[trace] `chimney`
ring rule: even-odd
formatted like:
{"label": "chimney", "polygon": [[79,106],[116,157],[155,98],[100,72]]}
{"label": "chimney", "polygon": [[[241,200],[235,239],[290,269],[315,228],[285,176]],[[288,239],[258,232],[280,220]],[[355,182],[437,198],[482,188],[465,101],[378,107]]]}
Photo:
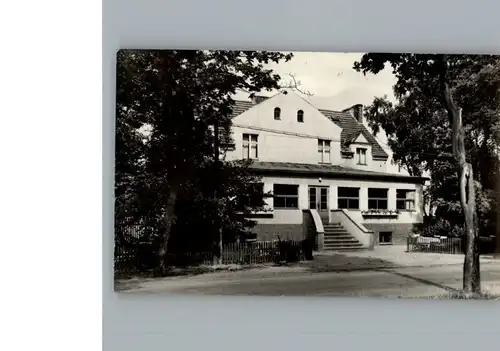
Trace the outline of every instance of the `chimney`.
{"label": "chimney", "polygon": [[363,113],[363,105],[361,104],[357,104],[351,107],[352,114],[356,120],[360,123],[362,123],[364,122]]}
{"label": "chimney", "polygon": [[254,95],[252,99],[252,104],[255,105],[256,105],[268,99],[268,97],[256,95]]}

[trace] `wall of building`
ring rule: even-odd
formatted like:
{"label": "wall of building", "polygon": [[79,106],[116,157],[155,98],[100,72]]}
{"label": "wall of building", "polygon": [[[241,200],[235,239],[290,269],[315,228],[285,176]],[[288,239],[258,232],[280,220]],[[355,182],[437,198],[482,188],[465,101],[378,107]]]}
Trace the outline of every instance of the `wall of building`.
{"label": "wall of building", "polygon": [[331,140],[330,164],[338,164],[340,161],[340,140],[334,141],[332,136],[325,133],[308,134],[289,132],[284,132],[277,130],[252,127],[240,127],[234,126],[232,130],[235,146],[234,150],[226,152],[226,160],[231,161],[243,158],[243,134],[254,134],[258,135],[258,161],[271,162],[313,163],[319,163],[318,146],[318,139]]}
{"label": "wall of building", "polygon": [[[372,147],[370,144],[363,142],[359,142],[353,143],[348,147],[353,153],[353,158],[342,158],[340,165],[350,168],[365,170],[384,173],[387,171],[387,162],[380,160],[374,160],[372,153]],[[356,154],[356,148],[362,148],[367,150],[366,153],[367,164],[363,165],[358,163],[358,158]]]}
{"label": "wall of building", "polygon": [[[308,186],[327,186],[329,190],[329,209],[338,209],[338,187],[360,187],[360,210],[348,210],[354,220],[368,228],[375,231],[377,242],[380,231],[391,231],[393,238],[393,243],[404,243],[414,224],[423,223],[422,203],[423,199],[422,186],[417,184],[340,179],[326,179],[290,177],[262,177],[265,192],[272,192],[273,184],[289,184],[298,185],[299,209],[274,209],[273,218],[256,218],[257,224],[254,232],[258,234],[260,240],[275,238],[279,235],[283,238],[290,238],[297,240],[303,238],[303,210],[309,208],[308,191]],[[388,188],[388,210],[396,210],[396,189],[416,190],[415,211],[401,211],[397,217],[384,217],[378,218],[363,216],[362,211],[368,209],[368,188]],[[268,197],[266,201],[269,208],[274,208],[273,199]]]}
{"label": "wall of building", "polygon": [[[329,187],[329,203],[330,209],[338,209],[337,187],[360,187],[360,210],[351,210],[354,217],[358,220],[362,220],[361,211],[368,210],[368,188],[388,188],[388,209],[396,209],[396,189],[416,190],[415,203],[415,211],[405,211],[400,214],[398,221],[404,223],[419,223],[423,221],[423,214],[421,208],[423,201],[423,194],[422,185],[418,184],[358,180],[338,179],[326,179],[298,177],[266,177],[261,178],[264,184],[264,191],[268,192],[273,190],[273,184],[282,184],[299,185],[299,210],[294,210],[276,210],[279,221],[283,220],[287,220],[291,217],[297,218],[301,218],[300,211],[308,208],[309,204],[308,197],[308,186],[325,186]],[[274,207],[272,198],[266,198],[267,205],[271,208]],[[297,214],[291,214],[295,211],[297,211]]]}
{"label": "wall of building", "polygon": [[[354,154],[352,159],[341,158],[341,128],[294,92],[288,94],[278,94],[256,105],[233,119],[233,138],[235,146],[234,150],[228,150],[225,155],[225,160],[237,160],[243,158],[243,134],[258,134],[258,154],[257,161],[270,162],[284,162],[314,164],[321,162],[318,152],[318,139],[330,140],[330,163],[346,167],[381,172],[389,172],[387,161],[372,160],[372,147],[361,134],[350,147]],[[421,185],[391,182],[349,180],[309,178],[264,177],[264,191],[273,191],[273,183],[299,185],[299,209],[275,209],[272,218],[258,218],[258,223],[254,230],[261,240],[276,239],[279,234],[282,238],[297,239],[303,238],[303,209],[309,208],[308,186],[327,186],[329,190],[329,209],[337,209],[338,187],[360,187],[360,210],[349,210],[354,219],[368,228],[394,228],[395,233],[404,232],[415,223],[421,223],[423,219],[422,211],[423,197]],[[396,189],[416,190],[415,211],[403,211],[395,218],[368,218],[360,212],[368,209],[368,188],[389,188],[388,201],[388,210],[396,210]],[[367,148],[367,165],[359,165],[355,153],[357,147]],[[303,122],[297,122],[297,113],[300,109],[305,113]],[[277,106],[281,111],[280,120],[274,120],[274,111]],[[273,198],[266,199],[268,207],[273,208]]]}
{"label": "wall of building", "polygon": [[388,221],[384,223],[365,223],[364,226],[368,229],[373,230],[375,234],[375,245],[382,245],[386,243],[379,243],[380,233],[383,232],[390,232],[392,235],[392,242],[389,244],[403,245],[407,243],[407,239],[409,234],[418,229],[418,225],[413,223],[391,223]]}
{"label": "wall of building", "polygon": [[[271,223],[271,221],[264,221],[260,220],[258,224],[251,230],[258,236],[259,240],[266,241],[278,240],[279,237],[282,240],[291,240],[300,241],[309,236],[314,239],[316,234],[314,222],[310,212],[308,211],[296,211],[292,210],[293,214],[293,218],[294,222],[297,222],[297,212],[300,212],[300,223],[287,224],[281,223]],[[285,218],[279,216],[277,218],[282,220]],[[278,213],[283,212],[278,210]]]}
{"label": "wall of building", "polygon": [[271,241],[280,239],[283,240],[292,240],[299,241],[305,238],[303,226],[302,224],[266,224],[258,223],[251,231],[257,235],[259,241]]}
{"label": "wall of building", "polygon": [[[226,152],[226,160],[234,160],[243,158],[242,139],[242,133],[258,134],[258,160],[272,162],[319,163],[318,148],[318,139],[331,140],[331,164],[339,164],[341,159],[340,148],[341,128],[334,123],[315,108],[296,94],[291,93],[285,95],[279,94],[253,107],[234,118],[232,131],[235,144],[235,150]],[[297,122],[297,113],[300,109],[304,112],[304,122]],[[281,111],[280,120],[274,120],[274,110],[277,106]]]}

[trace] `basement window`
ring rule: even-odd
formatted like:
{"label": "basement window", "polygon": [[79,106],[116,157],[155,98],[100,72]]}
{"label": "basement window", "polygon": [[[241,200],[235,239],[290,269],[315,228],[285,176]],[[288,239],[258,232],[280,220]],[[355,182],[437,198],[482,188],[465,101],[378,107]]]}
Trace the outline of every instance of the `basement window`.
{"label": "basement window", "polygon": [[383,232],[379,232],[379,244],[385,245],[392,244],[392,232],[389,232],[385,231]]}

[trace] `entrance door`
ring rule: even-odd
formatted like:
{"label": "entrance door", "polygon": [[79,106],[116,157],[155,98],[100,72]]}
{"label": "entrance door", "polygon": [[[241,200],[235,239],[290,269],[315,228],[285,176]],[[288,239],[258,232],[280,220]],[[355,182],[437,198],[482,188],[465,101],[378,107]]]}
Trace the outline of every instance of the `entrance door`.
{"label": "entrance door", "polygon": [[329,207],[328,204],[328,193],[329,187],[311,186],[309,188],[309,209],[316,209],[324,222],[328,222],[329,215],[328,212]]}

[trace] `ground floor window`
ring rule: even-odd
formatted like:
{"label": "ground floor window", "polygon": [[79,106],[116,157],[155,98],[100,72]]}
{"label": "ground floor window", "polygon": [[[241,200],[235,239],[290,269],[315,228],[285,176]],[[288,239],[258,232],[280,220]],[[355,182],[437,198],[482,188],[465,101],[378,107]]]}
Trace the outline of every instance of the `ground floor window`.
{"label": "ground floor window", "polygon": [[388,189],[376,188],[369,188],[368,191],[368,208],[371,210],[384,210],[388,209]]}
{"label": "ground floor window", "polygon": [[338,209],[359,209],[359,188],[349,187],[338,187]]}
{"label": "ground floor window", "polygon": [[416,191],[414,190],[409,190],[397,189],[397,197],[396,201],[398,210],[404,210],[411,211],[415,210],[415,197]]}
{"label": "ground floor window", "polygon": [[278,184],[274,184],[273,188],[274,208],[278,209],[283,208],[298,209],[298,190],[299,186],[297,185]]}
{"label": "ground floor window", "polygon": [[383,232],[379,232],[379,243],[382,244],[391,244],[392,242],[392,232],[389,232],[385,231]]}

